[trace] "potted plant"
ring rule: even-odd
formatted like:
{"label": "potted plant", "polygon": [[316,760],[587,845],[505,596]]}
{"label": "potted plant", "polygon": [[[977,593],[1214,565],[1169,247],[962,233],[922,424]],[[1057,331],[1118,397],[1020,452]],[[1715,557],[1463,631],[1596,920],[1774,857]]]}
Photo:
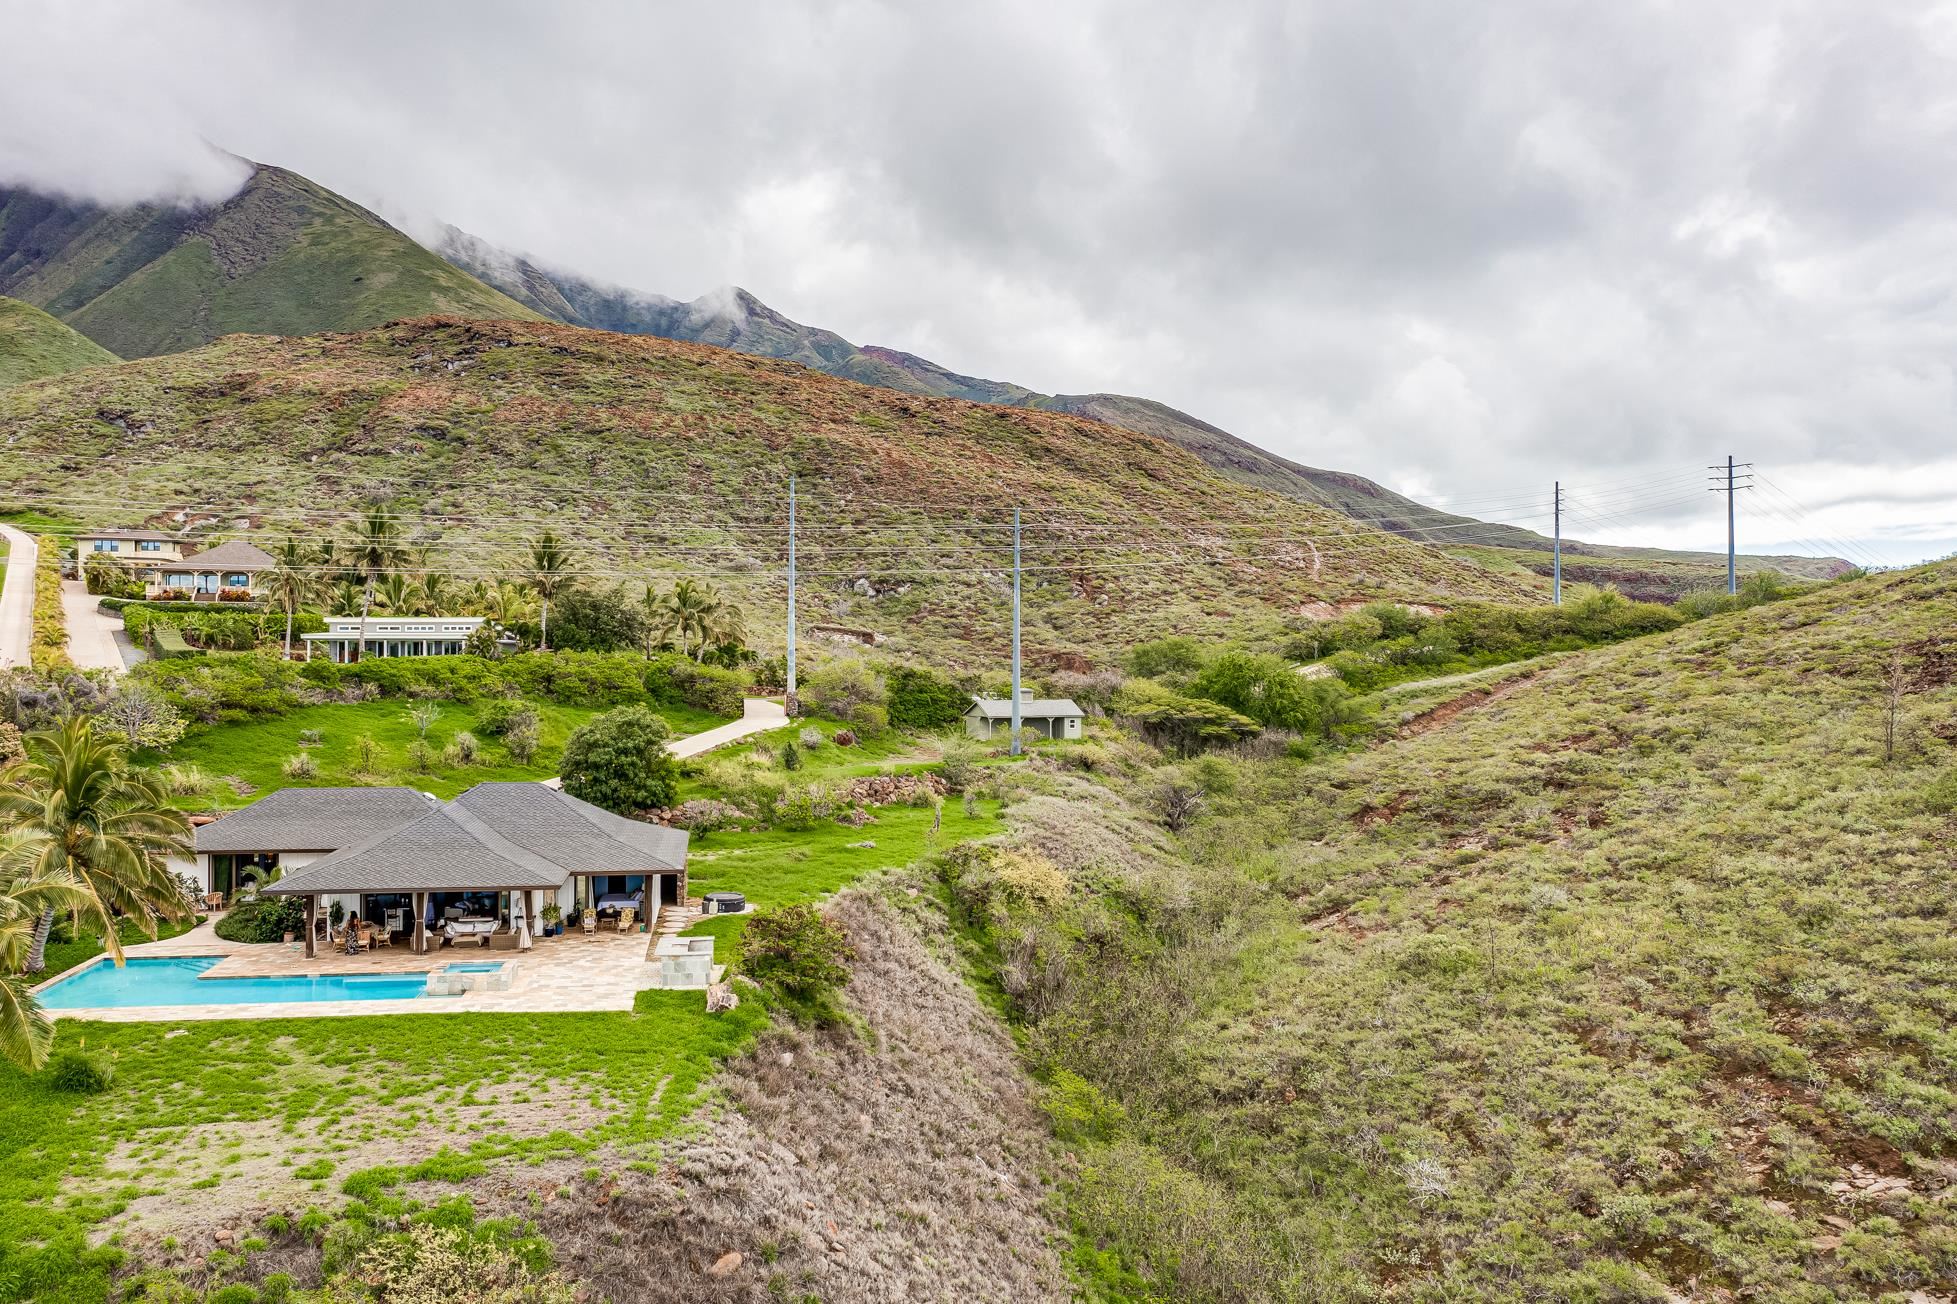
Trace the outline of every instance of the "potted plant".
{"label": "potted plant", "polygon": [[545,904],[540,912],[545,925],[546,936],[555,936],[561,933],[562,908],[554,900]]}

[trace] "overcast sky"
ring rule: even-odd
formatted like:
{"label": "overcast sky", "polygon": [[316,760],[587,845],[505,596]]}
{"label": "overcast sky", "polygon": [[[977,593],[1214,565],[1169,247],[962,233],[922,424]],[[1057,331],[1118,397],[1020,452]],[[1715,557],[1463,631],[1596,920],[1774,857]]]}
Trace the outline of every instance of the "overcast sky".
{"label": "overcast sky", "polygon": [[1722,503],[1691,476],[1730,452],[1754,464],[1807,515],[1762,488],[1742,504],[1742,546],[1761,551],[1809,537],[1901,562],[1957,550],[1957,6],[1876,0],[1598,5],[1556,0],[1246,3],[644,4],[70,3],[0,0],[0,176],[117,201],[235,184],[202,141],[293,169],[403,221],[439,219],[593,277],[684,298],[736,282],[795,319],[1050,392],[1132,392],[1176,405],[1272,450],[1492,518],[1524,518],[1558,477],[1576,487],[1574,534],[1615,541],[1722,547]]}

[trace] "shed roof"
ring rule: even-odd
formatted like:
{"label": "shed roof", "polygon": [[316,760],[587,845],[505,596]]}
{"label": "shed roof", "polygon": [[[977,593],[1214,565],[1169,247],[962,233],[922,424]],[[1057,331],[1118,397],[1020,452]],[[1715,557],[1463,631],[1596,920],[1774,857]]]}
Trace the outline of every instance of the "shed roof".
{"label": "shed roof", "polygon": [[[1084,711],[1072,699],[1021,699],[1020,712],[1022,720],[1029,718],[1054,718],[1072,716],[1084,716]],[[977,714],[982,718],[993,720],[1010,720],[1012,713],[1012,700],[974,697],[973,704],[964,714]]]}
{"label": "shed roof", "polygon": [[450,802],[425,813],[422,817],[292,871],[263,890],[272,896],[381,891],[435,891],[554,888],[564,884],[569,872],[553,861],[512,843],[465,810]]}
{"label": "shed roof", "polygon": [[246,573],[271,569],[277,564],[275,558],[256,546],[242,541],[231,541],[182,559],[183,564],[219,570],[230,570]]}
{"label": "shed roof", "polygon": [[436,805],[435,799],[408,787],[283,788],[195,830],[194,845],[196,852],[301,851],[330,851],[350,846],[424,815]]}

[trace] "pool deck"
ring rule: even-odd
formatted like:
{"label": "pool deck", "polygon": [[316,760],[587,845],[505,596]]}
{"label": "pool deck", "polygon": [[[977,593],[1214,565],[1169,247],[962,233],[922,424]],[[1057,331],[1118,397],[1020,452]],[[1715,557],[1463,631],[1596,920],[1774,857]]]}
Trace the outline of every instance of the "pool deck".
{"label": "pool deck", "polygon": [[[657,935],[600,932],[590,938],[574,931],[557,938],[538,940],[530,951],[494,950],[466,944],[418,955],[401,945],[351,955],[324,952],[308,960],[300,943],[241,944],[217,938],[209,921],[175,938],[125,947],[128,957],[224,956],[206,978],[286,977],[425,973],[450,964],[500,961],[517,965],[516,980],[507,991],[472,991],[460,996],[387,1000],[282,1002],[251,1004],[48,1009],[50,1017],[122,1022],[150,1022],[484,1012],[558,1013],[632,1010],[636,993],[655,986],[660,967],[648,957]],[[85,971],[87,964],[51,980],[48,986]],[[105,955],[88,964],[109,963]]]}

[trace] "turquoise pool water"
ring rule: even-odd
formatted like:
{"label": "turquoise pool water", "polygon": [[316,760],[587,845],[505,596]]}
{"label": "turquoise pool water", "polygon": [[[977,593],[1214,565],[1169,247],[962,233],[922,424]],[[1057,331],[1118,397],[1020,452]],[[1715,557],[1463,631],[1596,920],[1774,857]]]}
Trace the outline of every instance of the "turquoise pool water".
{"label": "turquoise pool water", "polygon": [[51,1009],[111,1008],[329,1001],[351,1001],[417,998],[425,995],[426,975],[341,975],[314,977],[201,978],[223,957],[215,956],[131,958],[120,969],[105,961],[61,981],[40,994],[40,1004]]}

